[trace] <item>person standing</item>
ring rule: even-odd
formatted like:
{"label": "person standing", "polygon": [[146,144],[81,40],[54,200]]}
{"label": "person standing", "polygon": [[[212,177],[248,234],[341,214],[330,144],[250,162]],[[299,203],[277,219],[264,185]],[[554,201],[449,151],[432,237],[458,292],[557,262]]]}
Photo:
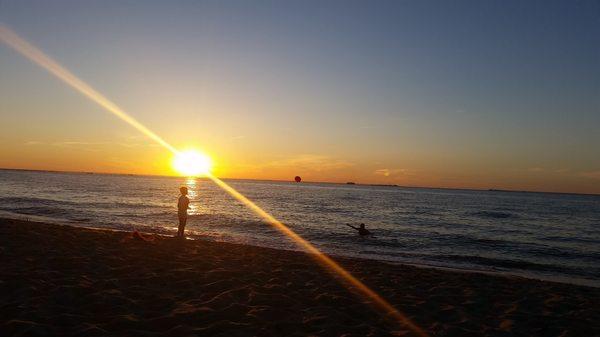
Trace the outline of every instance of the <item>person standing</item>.
{"label": "person standing", "polygon": [[180,187],[180,192],[181,194],[178,200],[178,213],[179,223],[177,237],[184,238],[185,227],[187,222],[187,211],[189,208],[189,198],[187,197],[188,191],[187,187]]}

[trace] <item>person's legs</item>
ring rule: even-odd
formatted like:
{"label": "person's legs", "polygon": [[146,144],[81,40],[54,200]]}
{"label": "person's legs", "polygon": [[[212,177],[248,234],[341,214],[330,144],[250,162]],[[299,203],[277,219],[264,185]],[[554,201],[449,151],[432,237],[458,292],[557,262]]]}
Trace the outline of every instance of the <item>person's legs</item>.
{"label": "person's legs", "polygon": [[182,217],[180,216],[178,216],[179,223],[178,228],[177,237],[180,237],[181,236],[182,222]]}
{"label": "person's legs", "polygon": [[187,220],[187,216],[179,216],[179,224],[177,236],[180,237],[184,237],[184,233]]}

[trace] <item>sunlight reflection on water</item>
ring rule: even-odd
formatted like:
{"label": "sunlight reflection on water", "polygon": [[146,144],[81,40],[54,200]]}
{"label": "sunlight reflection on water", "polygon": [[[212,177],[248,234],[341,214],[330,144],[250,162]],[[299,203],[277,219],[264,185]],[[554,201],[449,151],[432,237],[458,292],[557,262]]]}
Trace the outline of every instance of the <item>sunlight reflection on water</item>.
{"label": "sunlight reflection on water", "polygon": [[[600,278],[600,198],[595,196],[404,188],[346,185],[229,180],[230,184],[319,248],[331,254],[468,269],[499,271],[542,278],[556,278],[597,285]],[[91,226],[130,230],[134,226],[139,230],[171,235],[176,229],[176,204],[179,186],[188,186],[190,201],[188,228],[202,239],[235,242],[286,249],[295,249],[294,245],[242,205],[206,179],[196,179],[86,174],[49,173],[0,170],[0,211],[7,215],[35,218]],[[361,238],[343,224],[365,222],[375,238]]]}

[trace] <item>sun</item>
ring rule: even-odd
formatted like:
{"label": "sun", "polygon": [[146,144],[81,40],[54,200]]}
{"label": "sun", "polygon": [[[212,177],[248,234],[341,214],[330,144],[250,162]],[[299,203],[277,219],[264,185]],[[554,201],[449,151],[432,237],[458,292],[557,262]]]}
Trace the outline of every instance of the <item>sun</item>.
{"label": "sun", "polygon": [[187,150],[177,153],[173,160],[172,165],[175,170],[180,174],[184,176],[194,176],[209,175],[212,165],[212,159],[207,155],[196,150]]}

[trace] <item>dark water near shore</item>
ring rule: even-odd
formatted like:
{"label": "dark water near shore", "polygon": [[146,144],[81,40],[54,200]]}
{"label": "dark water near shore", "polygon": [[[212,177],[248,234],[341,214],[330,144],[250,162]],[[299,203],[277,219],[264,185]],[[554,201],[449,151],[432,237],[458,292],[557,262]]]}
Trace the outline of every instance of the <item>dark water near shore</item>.
{"label": "dark water near shore", "polygon": [[[481,271],[496,271],[523,276],[596,286],[600,286],[600,196],[408,188],[332,184],[229,180],[231,185],[322,250],[331,254]],[[176,178],[40,172],[0,170],[0,216],[26,218],[93,227],[144,231],[168,234],[176,233],[176,203],[179,185],[187,185],[190,189],[191,207],[188,228],[192,236],[203,239],[241,243],[285,249],[295,249],[294,244],[208,180]],[[365,222],[375,236],[362,238],[344,224]]]}

